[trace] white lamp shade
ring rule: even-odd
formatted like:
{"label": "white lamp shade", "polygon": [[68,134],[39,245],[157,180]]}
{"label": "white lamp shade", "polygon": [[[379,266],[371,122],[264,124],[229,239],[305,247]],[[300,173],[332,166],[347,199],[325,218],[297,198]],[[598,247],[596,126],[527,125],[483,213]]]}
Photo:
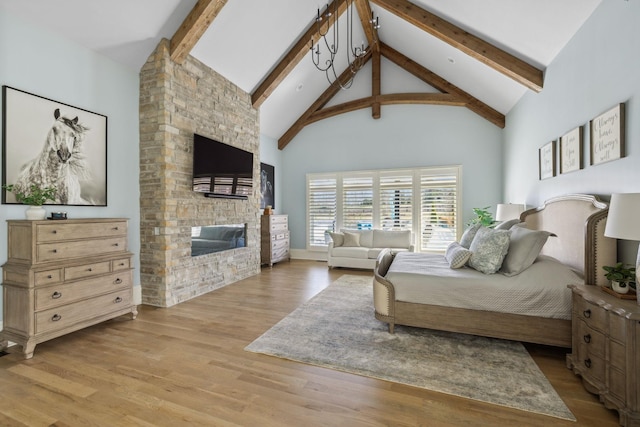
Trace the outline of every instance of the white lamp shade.
{"label": "white lamp shade", "polygon": [[519,218],[521,213],[524,211],[524,204],[498,204],[496,210],[496,221],[504,221]]}
{"label": "white lamp shade", "polygon": [[614,193],[611,198],[606,226],[604,234],[607,237],[629,240],[640,241],[640,193]]}

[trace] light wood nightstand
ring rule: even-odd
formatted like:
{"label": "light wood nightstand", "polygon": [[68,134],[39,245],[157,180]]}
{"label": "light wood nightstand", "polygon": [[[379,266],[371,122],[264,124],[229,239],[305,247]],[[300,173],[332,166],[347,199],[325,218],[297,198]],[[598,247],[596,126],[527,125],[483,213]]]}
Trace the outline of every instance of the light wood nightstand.
{"label": "light wood nightstand", "polygon": [[578,285],[568,285],[572,290],[573,307],[572,312],[572,353],[567,356],[567,366],[576,374],[582,377],[584,387],[589,391],[598,395],[606,408],[618,410],[621,426],[640,426],[640,388],[638,381],[640,370],[640,307],[635,300],[624,300],[604,292],[598,286]]}

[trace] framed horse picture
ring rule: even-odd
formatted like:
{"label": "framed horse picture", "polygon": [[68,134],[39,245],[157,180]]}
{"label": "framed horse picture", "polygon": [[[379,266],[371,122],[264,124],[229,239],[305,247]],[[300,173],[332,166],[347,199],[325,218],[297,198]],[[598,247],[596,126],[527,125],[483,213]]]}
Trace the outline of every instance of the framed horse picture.
{"label": "framed horse picture", "polygon": [[29,188],[35,184],[43,188],[54,188],[56,198],[48,203],[54,205],[107,206],[107,116],[99,114],[3,85],[2,174],[2,204],[17,204],[14,194],[5,190],[4,185],[13,185],[14,192],[29,192]]}

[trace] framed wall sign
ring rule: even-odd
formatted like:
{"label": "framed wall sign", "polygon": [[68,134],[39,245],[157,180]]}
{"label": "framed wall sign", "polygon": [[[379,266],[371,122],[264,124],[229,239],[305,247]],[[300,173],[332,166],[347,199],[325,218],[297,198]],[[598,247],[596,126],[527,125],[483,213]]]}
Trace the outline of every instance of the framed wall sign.
{"label": "framed wall sign", "polygon": [[[55,200],[47,204],[62,205],[80,205],[107,206],[107,118],[108,117],[3,85],[3,147],[2,184],[13,184],[16,189],[22,191],[34,184],[44,187],[53,187],[57,190]],[[2,189],[2,204],[17,204],[14,194]]]}
{"label": "framed wall sign", "polygon": [[582,169],[583,167],[583,128],[580,126],[560,137],[560,144],[559,155],[560,159],[559,164],[560,174],[566,173]]}
{"label": "framed wall sign", "polygon": [[556,141],[551,141],[539,149],[539,179],[541,180],[556,176]]}
{"label": "framed wall sign", "polygon": [[618,159],[624,157],[625,133],[625,106],[623,102],[614,107],[590,121],[590,164],[595,165]]}

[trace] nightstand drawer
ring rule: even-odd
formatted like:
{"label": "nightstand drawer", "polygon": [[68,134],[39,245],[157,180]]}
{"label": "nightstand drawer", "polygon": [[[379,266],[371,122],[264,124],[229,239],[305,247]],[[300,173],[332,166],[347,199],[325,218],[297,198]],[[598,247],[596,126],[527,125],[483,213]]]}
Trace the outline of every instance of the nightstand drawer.
{"label": "nightstand drawer", "polygon": [[609,314],[609,332],[611,339],[615,340],[619,342],[626,342],[626,326],[627,324],[626,319],[614,314]]}
{"label": "nightstand drawer", "polygon": [[581,343],[585,345],[589,354],[594,355],[604,358],[605,352],[605,336],[604,334],[589,327],[585,321],[579,320],[578,332]]}
{"label": "nightstand drawer", "polygon": [[607,312],[603,309],[583,299],[577,299],[575,308],[577,316],[581,319],[591,328],[602,332],[606,332],[607,316]]}
{"label": "nightstand drawer", "polygon": [[580,344],[581,348],[579,352],[581,358],[577,362],[583,370],[584,376],[596,382],[604,382],[605,374],[605,364],[603,359],[589,352],[585,344]]}

